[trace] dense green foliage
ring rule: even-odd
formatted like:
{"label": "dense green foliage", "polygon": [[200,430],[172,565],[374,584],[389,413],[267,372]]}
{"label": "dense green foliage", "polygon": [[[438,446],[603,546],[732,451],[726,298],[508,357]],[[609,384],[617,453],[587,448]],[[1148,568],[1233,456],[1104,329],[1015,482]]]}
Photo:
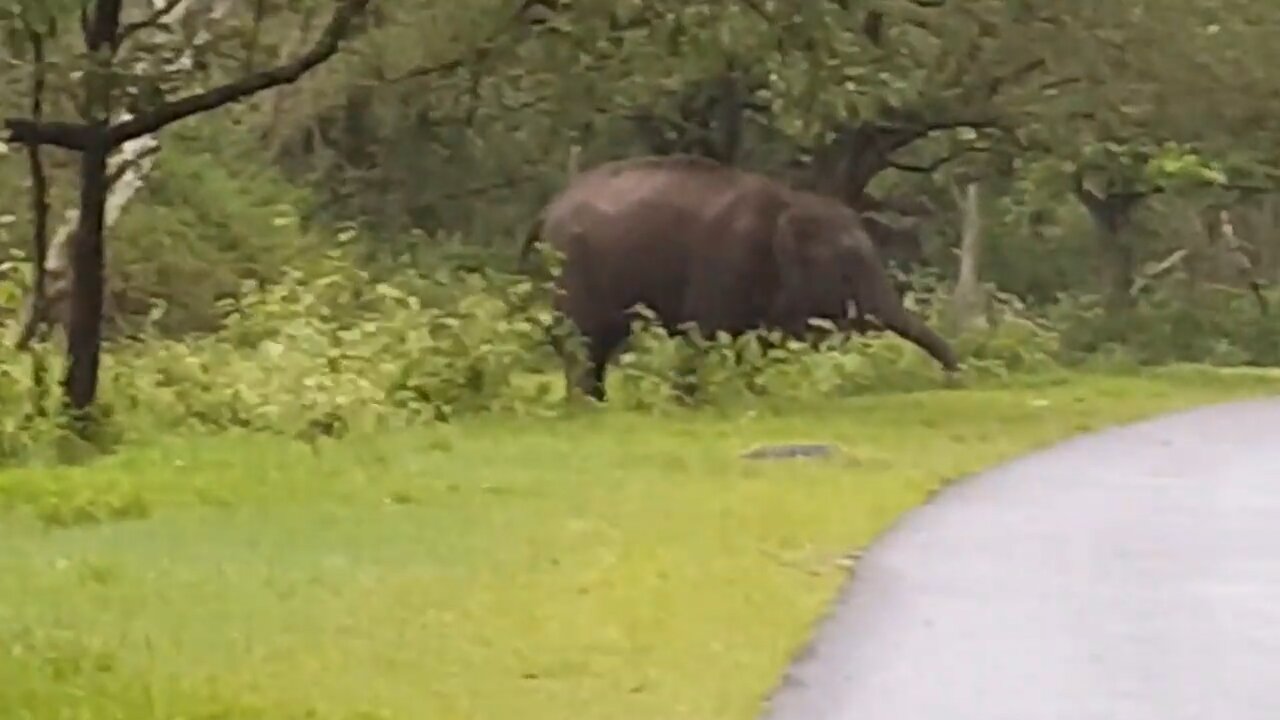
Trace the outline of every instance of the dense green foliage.
{"label": "dense green foliage", "polygon": [[[218,304],[224,321],[216,332],[172,338],[152,328],[163,325],[163,318],[112,345],[103,408],[110,416],[105,439],[185,429],[196,432],[251,428],[306,440],[440,422],[487,411],[546,417],[565,412],[558,363],[542,334],[551,317],[544,307],[529,301],[533,286],[521,277],[442,270],[428,277],[411,270],[375,277],[334,250],[307,259],[307,273],[286,267],[277,280],[252,283]],[[966,364],[964,383],[981,386],[1022,374],[1060,374],[1063,369],[1084,366],[1114,370],[1170,361],[1280,365],[1280,333],[1245,299],[1226,292],[1214,297],[1215,304],[1189,307],[1169,293],[1151,295],[1120,328],[1110,326],[1095,302],[1069,298],[1038,315],[1010,297],[998,297],[987,327],[970,329],[954,338]],[[914,346],[889,336],[832,341],[816,350],[795,341],[765,354],[754,337],[740,339],[741,356],[724,339],[700,350],[701,404],[726,409],[810,401],[827,397],[935,388],[941,383],[935,364]],[[641,323],[632,346],[620,360],[614,378],[619,406],[652,413],[679,411],[672,389],[678,361],[692,349]],[[7,461],[28,459],[58,428],[33,416],[26,401],[37,393],[31,383],[31,358],[11,353],[0,367],[7,381],[0,388],[0,446]],[[942,302],[920,307],[939,325],[946,319]],[[52,411],[57,399],[46,389],[42,406]]]}

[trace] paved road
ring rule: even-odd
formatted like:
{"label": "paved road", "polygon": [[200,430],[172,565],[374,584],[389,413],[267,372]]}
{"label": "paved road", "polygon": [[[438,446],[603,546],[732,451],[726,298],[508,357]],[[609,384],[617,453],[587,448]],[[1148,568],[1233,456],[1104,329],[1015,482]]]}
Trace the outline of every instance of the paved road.
{"label": "paved road", "polygon": [[799,658],[762,713],[767,720],[1269,720],[1280,718],[1280,400],[1208,407],[1076,439],[959,483],[907,517],[869,549],[806,654]]}

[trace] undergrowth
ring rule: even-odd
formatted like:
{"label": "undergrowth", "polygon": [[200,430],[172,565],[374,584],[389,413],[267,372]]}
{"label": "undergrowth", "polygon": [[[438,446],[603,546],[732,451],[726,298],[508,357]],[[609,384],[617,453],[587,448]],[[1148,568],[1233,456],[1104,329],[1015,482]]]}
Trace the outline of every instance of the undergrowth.
{"label": "undergrowth", "polygon": [[[357,266],[340,248],[308,259],[306,272],[285,265],[275,281],[244,281],[240,291],[217,302],[218,328],[206,333],[167,334],[162,312],[153,312],[150,325],[110,343],[103,369],[100,444],[109,446],[131,435],[177,431],[216,432],[235,429],[281,434],[311,443],[325,437],[444,422],[483,412],[547,417],[565,412],[562,370],[545,337],[552,318],[541,290],[526,278],[486,272],[442,270],[426,276],[406,267],[377,273]],[[1086,297],[1064,298],[1047,312],[1035,312],[1013,297],[993,292],[984,324],[951,338],[966,366],[961,383],[1002,382],[1083,365],[1120,369],[1173,361],[1233,365],[1280,365],[1280,332],[1242,298],[1222,292],[1201,303],[1188,303],[1169,293],[1146,296],[1122,326],[1107,321],[1096,302]],[[937,388],[943,381],[938,366],[920,349],[892,335],[831,339],[815,345],[775,338],[713,338],[697,350],[662,333],[652,322],[640,321],[630,346],[611,368],[611,406],[651,413],[678,412],[674,375],[696,351],[700,406],[727,408],[881,392]],[[32,362],[45,362],[47,377],[59,376],[57,348],[46,347],[34,357],[9,353],[0,358],[0,459],[10,463],[30,460],[50,447],[86,451],[57,427],[55,389],[32,387]],[[924,285],[908,299],[936,328],[947,328],[942,290]],[[0,301],[13,308],[22,295],[17,264],[0,266]]]}

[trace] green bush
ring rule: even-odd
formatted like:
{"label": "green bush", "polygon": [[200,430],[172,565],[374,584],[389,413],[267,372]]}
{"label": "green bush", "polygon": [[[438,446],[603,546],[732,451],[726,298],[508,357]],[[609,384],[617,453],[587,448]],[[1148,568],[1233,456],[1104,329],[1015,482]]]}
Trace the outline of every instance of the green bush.
{"label": "green bush", "polygon": [[[405,266],[372,270],[359,267],[343,249],[308,256],[305,266],[282,265],[275,280],[241,280],[237,291],[215,303],[216,330],[176,338],[151,326],[108,345],[102,385],[103,445],[118,442],[125,436],[175,431],[219,432],[233,429],[284,434],[311,443],[325,437],[449,421],[465,415],[494,412],[546,416],[566,412],[560,363],[550,349],[545,330],[552,320],[544,291],[524,278],[470,268],[423,275]],[[1201,303],[1186,302],[1173,289],[1157,287],[1142,298],[1122,326],[1105,319],[1093,297],[1064,297],[1041,318],[1010,295],[992,293],[985,325],[952,338],[970,381],[1004,381],[1015,376],[1051,372],[1067,364],[1105,365],[1112,368],[1166,362],[1269,364],[1280,362],[1280,335],[1245,297],[1222,292]],[[675,391],[682,369],[693,368],[699,383],[696,405],[727,408],[847,395],[935,388],[942,384],[937,364],[918,348],[893,335],[832,339],[813,345],[780,337],[711,338],[697,347],[670,339],[650,320],[640,320],[632,342],[611,370],[611,405],[644,412],[678,412],[682,402]],[[0,459],[31,460],[57,447],[59,458],[82,450],[55,421],[56,392],[33,389],[31,370],[36,359],[11,353],[0,358]],[[945,328],[944,287],[924,283],[908,300],[934,327]],[[13,302],[20,298],[17,267],[0,265],[0,301]]]}
{"label": "green bush", "polygon": [[[313,203],[310,193],[289,183],[265,158],[258,140],[222,117],[211,114],[165,130],[164,147],[142,187],[108,231],[108,310],[112,332],[132,333],[150,319],[151,330],[173,335],[214,330],[219,320],[216,301],[236,296],[243,280],[278,281],[285,267],[304,269],[333,242],[331,237],[314,232],[303,223]],[[0,169],[0,260],[28,258],[30,250],[29,195],[24,186],[26,165],[13,164]],[[51,176],[53,199],[50,233],[56,232],[64,221],[63,210],[74,205],[78,177],[66,169]],[[49,165],[65,164],[60,156],[49,154]]]}
{"label": "green bush", "polygon": [[242,132],[227,131],[224,121],[210,117],[188,125],[177,126],[164,137],[168,149],[157,156],[155,165],[138,197],[129,205],[111,231],[111,281],[114,310],[127,331],[132,330],[158,306],[164,310],[152,327],[168,334],[213,330],[219,321],[217,301],[235,296],[243,280],[277,281],[286,267],[304,268],[325,247],[301,222],[312,202],[308,193],[290,184],[262,161],[261,152]]}
{"label": "green bush", "polygon": [[[1049,323],[1061,333],[1064,362],[1079,363],[1102,356],[1115,359],[1122,358],[1133,365],[1144,366],[1186,362],[1226,366],[1280,366],[1280,327],[1269,313],[1263,313],[1254,297],[1233,288],[1209,286],[1189,290],[1183,283],[1171,281],[1152,285],[1125,315],[1110,318],[1104,310],[1101,298],[1087,295],[1063,296],[1046,312]],[[1279,298],[1275,292],[1267,292],[1268,304],[1274,308]]]}
{"label": "green bush", "polygon": [[[564,411],[561,369],[544,333],[552,317],[544,303],[530,302],[536,288],[521,278],[489,273],[443,271],[428,277],[406,269],[376,277],[335,251],[310,260],[307,274],[285,266],[276,282],[245,281],[236,296],[218,302],[219,329],[178,339],[144,328],[138,335],[110,343],[104,364],[101,403],[121,432],[250,430],[285,434],[305,440],[421,423],[447,422],[459,416],[485,412],[549,415]],[[696,351],[701,404],[736,404],[764,396],[790,399],[938,386],[939,369],[922,351],[892,336],[829,341],[816,348],[797,342],[780,342],[768,351],[755,338],[721,339],[697,351],[667,337],[651,323],[639,323],[637,335],[612,372],[619,406],[654,411],[676,408],[672,386],[683,363]],[[967,340],[967,355],[982,374],[997,375],[1052,364],[1053,335],[1012,310],[984,336]],[[25,409],[32,395],[29,358],[7,356],[0,369],[6,379],[0,423],[0,452],[10,457],[29,453],[34,438],[59,434],[53,425],[36,434]],[[0,293],[16,286],[11,277],[0,285]]]}

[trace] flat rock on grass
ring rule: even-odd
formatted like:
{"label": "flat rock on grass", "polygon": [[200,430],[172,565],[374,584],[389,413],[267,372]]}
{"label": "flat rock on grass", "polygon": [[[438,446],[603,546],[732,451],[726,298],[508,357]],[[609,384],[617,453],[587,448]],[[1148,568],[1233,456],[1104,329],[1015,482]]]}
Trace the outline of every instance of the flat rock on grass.
{"label": "flat rock on grass", "polygon": [[766,445],[753,448],[743,453],[740,457],[749,460],[809,459],[816,459],[832,457],[839,452],[839,448],[835,445],[823,443],[790,443],[788,444]]}

